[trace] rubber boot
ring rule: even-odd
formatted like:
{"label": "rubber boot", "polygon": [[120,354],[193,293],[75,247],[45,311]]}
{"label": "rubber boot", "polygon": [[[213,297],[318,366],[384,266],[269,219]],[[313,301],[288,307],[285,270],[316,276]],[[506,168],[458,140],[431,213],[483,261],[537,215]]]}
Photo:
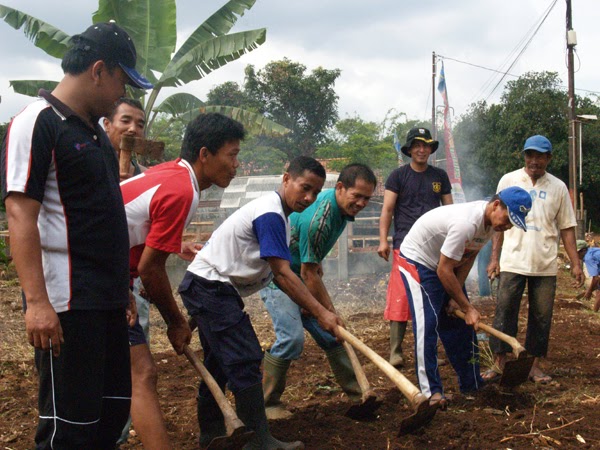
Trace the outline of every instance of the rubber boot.
{"label": "rubber boot", "polygon": [[283,442],[276,439],[270,434],[267,418],[265,412],[262,384],[256,384],[235,394],[236,404],[236,409],[238,416],[246,426],[255,432],[254,437],[242,448],[245,450],[287,450],[304,449],[304,445],[301,441],[289,442]]}
{"label": "rubber boot", "polygon": [[263,363],[263,387],[266,415],[269,420],[286,419],[292,416],[291,412],[287,410],[281,400],[281,396],[286,388],[286,373],[292,361],[286,360],[273,356],[267,351],[264,356]]}
{"label": "rubber boot", "polygon": [[402,368],[404,365],[404,358],[402,350],[402,344],[406,330],[407,326],[407,322],[390,321],[390,354],[389,363],[396,368]]}
{"label": "rubber boot", "polygon": [[206,449],[213,439],[226,434],[226,429],[223,415],[216,401],[212,395],[206,397],[198,395],[197,398],[197,415],[200,431],[199,445],[201,449]]}
{"label": "rubber boot", "polygon": [[362,396],[362,392],[359,385],[351,363],[347,353],[343,346],[341,345],[325,352],[337,382],[352,401],[360,401]]}

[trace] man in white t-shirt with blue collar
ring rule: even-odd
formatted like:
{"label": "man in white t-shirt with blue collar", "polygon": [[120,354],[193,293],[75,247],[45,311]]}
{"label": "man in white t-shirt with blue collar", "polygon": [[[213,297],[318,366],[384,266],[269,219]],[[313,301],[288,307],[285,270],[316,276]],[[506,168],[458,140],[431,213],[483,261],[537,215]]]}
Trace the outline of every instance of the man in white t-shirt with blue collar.
{"label": "man in white t-shirt with blue collar", "polygon": [[[265,411],[260,366],[264,355],[244,306],[242,298],[260,290],[272,281],[295,302],[315,317],[323,329],[335,335],[342,321],[313,297],[307,288],[291,268],[289,215],[293,212],[302,212],[315,201],[325,182],[326,173],[322,165],[312,157],[300,156],[291,161],[279,190],[258,198],[240,208],[217,229],[189,267],[179,289],[184,304],[197,323],[204,354],[204,363],[223,390],[227,386],[235,396],[238,415],[245,425],[256,432],[248,448],[273,449],[293,449],[304,448],[301,442],[288,443],[279,441],[270,434]],[[198,417],[201,432],[200,445],[205,448],[214,438],[226,433],[221,412],[205,383],[201,383],[198,395]]]}
{"label": "man in white t-shirt with blue collar", "polygon": [[[531,198],[524,189],[513,187],[500,192],[489,201],[478,201],[461,204],[442,206],[429,211],[416,221],[400,246],[400,270],[408,297],[413,323],[413,332],[415,340],[415,359],[417,376],[422,393],[430,398],[430,403],[438,403],[443,410],[447,404],[438,370],[437,349],[438,336],[442,341],[448,358],[458,376],[460,390],[464,393],[478,391],[483,385],[479,370],[477,340],[475,331],[481,315],[469,302],[464,283],[478,253],[495,231],[508,230],[514,225],[525,231],[525,217],[531,207]],[[465,321],[450,316],[446,309],[452,299],[451,308],[460,308],[465,314]]]}

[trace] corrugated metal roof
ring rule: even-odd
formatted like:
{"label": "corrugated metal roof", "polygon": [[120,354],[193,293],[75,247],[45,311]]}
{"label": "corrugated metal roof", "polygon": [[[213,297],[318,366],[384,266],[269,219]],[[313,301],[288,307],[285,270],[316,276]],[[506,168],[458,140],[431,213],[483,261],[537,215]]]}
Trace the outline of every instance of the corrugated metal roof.
{"label": "corrugated metal roof", "polygon": [[[226,189],[224,190],[220,206],[222,208],[238,208],[253,200],[270,192],[279,190],[282,180],[282,175],[274,175],[270,176],[236,177]],[[328,173],[324,187],[323,189],[335,187],[339,174]]]}

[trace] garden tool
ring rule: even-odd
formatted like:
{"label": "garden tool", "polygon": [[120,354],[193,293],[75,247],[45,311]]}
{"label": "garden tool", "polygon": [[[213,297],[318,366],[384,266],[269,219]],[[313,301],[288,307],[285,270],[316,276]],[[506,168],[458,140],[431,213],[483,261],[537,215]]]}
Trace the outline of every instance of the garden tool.
{"label": "garden tool", "polygon": [[[505,342],[511,346],[513,350],[513,354],[516,359],[506,361],[500,380],[499,384],[508,387],[514,387],[528,380],[529,374],[534,361],[534,357],[528,355],[524,347],[513,337],[507,335],[486,324],[480,322],[478,326],[479,329]],[[461,319],[465,320],[465,314],[461,311],[456,309],[451,313]]]}
{"label": "garden tool", "polygon": [[142,156],[148,156],[154,160],[159,160],[162,156],[165,146],[164,142],[158,141],[152,141],[128,135],[122,135],[120,143],[119,170],[121,176],[129,175],[129,170],[131,163],[132,153]]}
{"label": "garden tool", "polygon": [[396,385],[412,406],[415,413],[403,419],[400,424],[399,435],[410,433],[430,423],[439,407],[438,403],[430,404],[429,399],[422,394],[418,388],[414,385],[387,361],[376,353],[344,328],[338,326],[338,331],[342,338],[362,353],[387,375]]}
{"label": "garden tool", "polygon": [[353,405],[348,409],[345,415],[355,420],[361,420],[367,418],[372,417],[375,411],[381,406],[382,402],[371,388],[361,365],[353,348],[348,342],[344,342],[343,344],[350,360],[358,382],[362,392],[361,402]]}
{"label": "garden tool", "polygon": [[248,429],[238,417],[224,394],[217,383],[195,353],[186,345],[183,352],[192,364],[208,387],[223,414],[226,428],[226,435],[214,438],[206,448],[209,449],[240,449],[253,437],[254,432]]}

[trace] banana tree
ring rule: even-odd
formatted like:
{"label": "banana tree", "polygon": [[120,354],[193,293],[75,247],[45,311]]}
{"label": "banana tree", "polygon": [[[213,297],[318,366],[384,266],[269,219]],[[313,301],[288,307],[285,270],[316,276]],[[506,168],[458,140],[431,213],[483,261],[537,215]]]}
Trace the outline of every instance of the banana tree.
{"label": "banana tree", "polygon": [[[139,97],[145,105],[146,115],[149,119],[147,129],[151,128],[157,112],[168,112],[176,117],[184,117],[189,114],[191,104],[205,107],[200,100],[188,94],[186,102],[168,97],[155,109],[157,97],[163,87],[177,87],[199,79],[256,48],[265,42],[267,30],[263,28],[235,33],[228,33],[239,18],[255,4],[256,0],[230,0],[213,14],[192,33],[175,53],[177,31],[176,22],[176,0],[131,0],[127,1],[113,0],[99,0],[98,9],[92,16],[93,23],[113,20],[127,31],[135,43],[138,55],[137,70],[155,85],[145,98],[143,92],[132,92],[133,96]],[[26,36],[38,47],[51,56],[62,58],[69,45],[70,36],[52,25],[15,9],[0,5],[0,18],[17,30],[22,28]],[[19,80],[10,82],[14,92],[35,96],[40,87],[52,88],[57,82],[41,80]],[[249,112],[242,113],[238,116],[254,126],[262,122],[266,126],[260,130],[269,134],[286,134],[287,128],[265,119],[260,115]]]}

